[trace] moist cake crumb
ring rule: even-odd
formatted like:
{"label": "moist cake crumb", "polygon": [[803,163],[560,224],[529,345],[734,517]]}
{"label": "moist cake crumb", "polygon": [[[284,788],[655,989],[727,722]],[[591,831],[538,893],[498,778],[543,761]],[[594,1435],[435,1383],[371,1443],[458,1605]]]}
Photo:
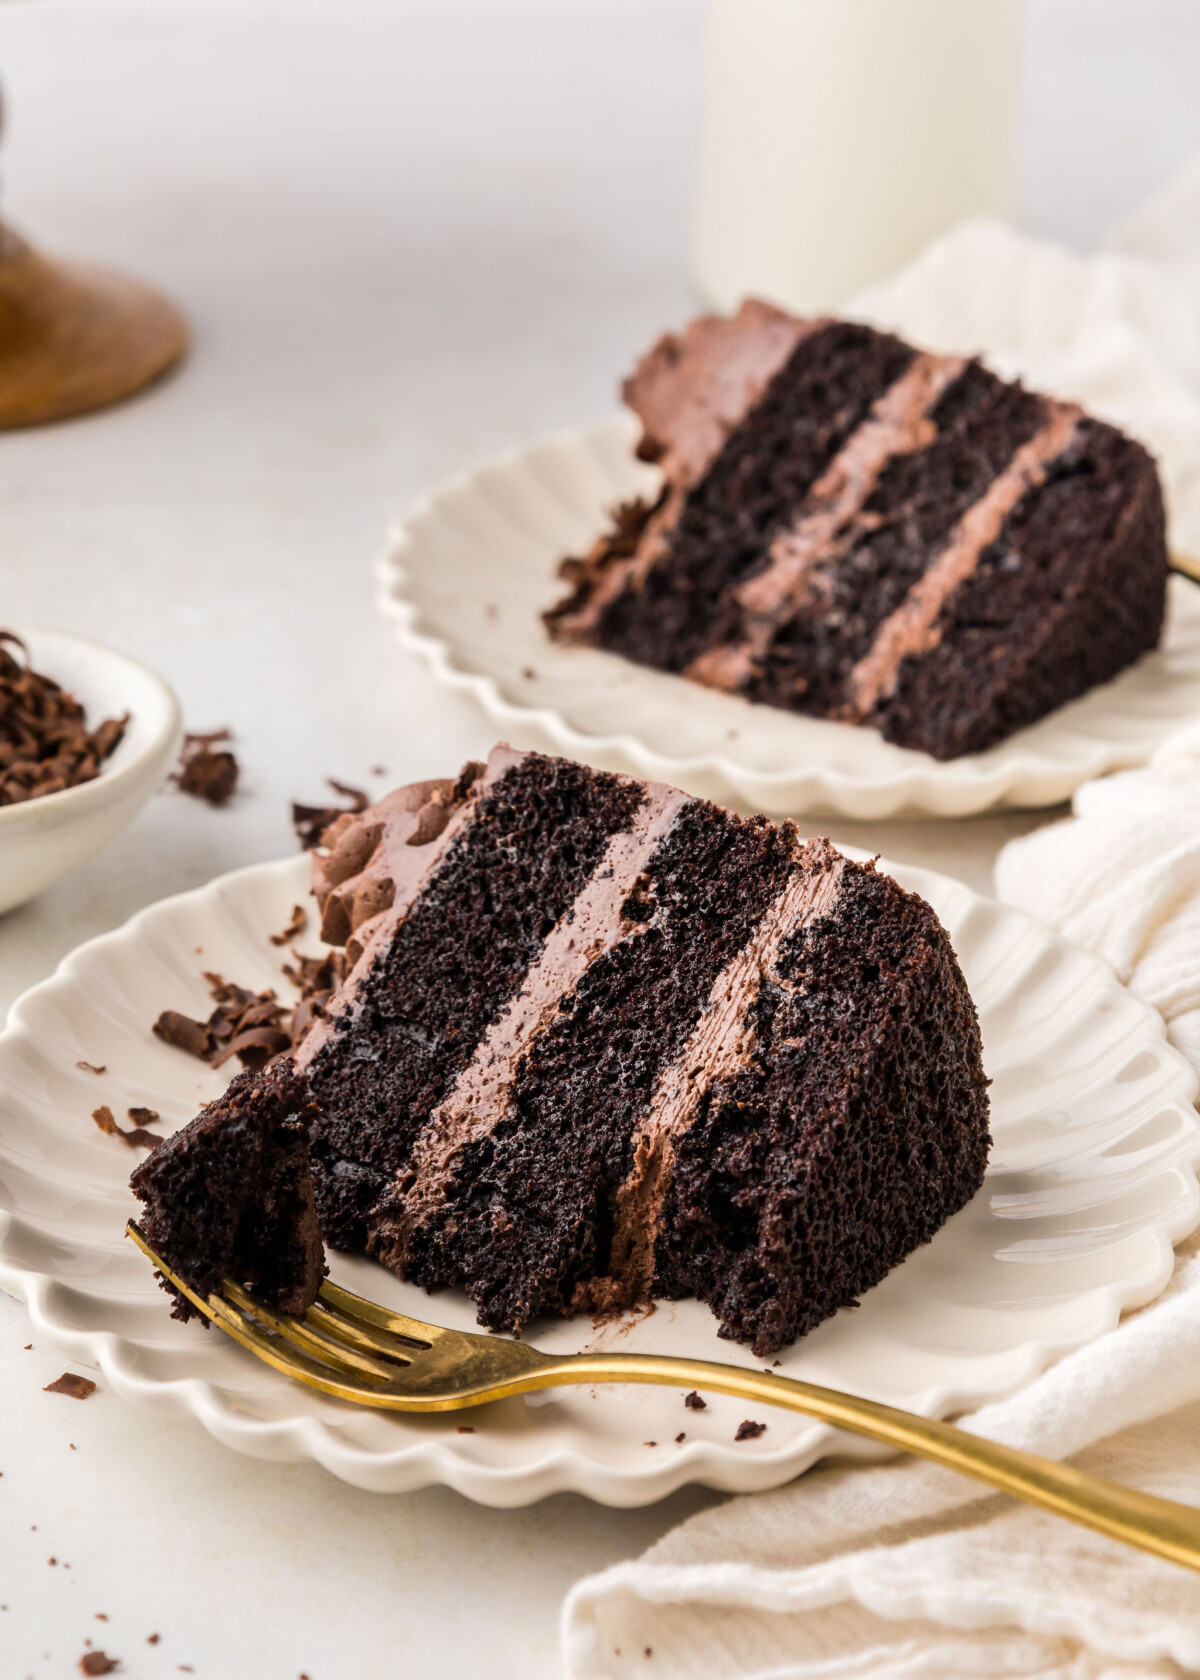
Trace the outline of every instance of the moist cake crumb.
{"label": "moist cake crumb", "polygon": [[[315,1301],[326,1266],[314,1206],[306,1133],[316,1114],[306,1085],[288,1058],[263,1071],[238,1074],[224,1094],[182,1129],[160,1143],[131,1176],[131,1189],[146,1206],[140,1222],[148,1245],[201,1297],[216,1291],[229,1276],[284,1312],[300,1315]],[[209,1322],[188,1299],[162,1278],[162,1286],[175,1300],[172,1317]]]}

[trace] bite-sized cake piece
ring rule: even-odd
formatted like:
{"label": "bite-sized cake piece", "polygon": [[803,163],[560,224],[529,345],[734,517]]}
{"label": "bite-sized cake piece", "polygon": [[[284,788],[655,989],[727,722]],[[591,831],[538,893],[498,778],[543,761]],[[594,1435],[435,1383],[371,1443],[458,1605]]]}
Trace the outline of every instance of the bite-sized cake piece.
{"label": "bite-sized cake piece", "polygon": [[[148,1244],[198,1295],[208,1296],[229,1276],[284,1312],[300,1316],[315,1301],[325,1269],[308,1156],[307,1129],[317,1119],[305,1080],[285,1057],[262,1071],[237,1075],[224,1094],[179,1131],[162,1141],[131,1175],[131,1189],[146,1206],[140,1222]],[[162,1286],[174,1299],[173,1317],[208,1322],[179,1291],[162,1279]]]}
{"label": "bite-sized cake piece", "polygon": [[999,379],[976,360],[924,353],[887,333],[846,321],[798,319],[751,300],[732,318],[706,317],[659,341],[624,386],[624,397],[644,428],[638,454],[661,465],[664,485],[656,502],[625,505],[586,558],[562,564],[573,592],[545,617],[555,639],[592,645],[776,707],[877,728],[889,740],[944,760],[983,750],[1116,674],[1157,644],[1162,631],[1168,565],[1162,492],[1153,460],[1139,444],[1075,407]]}
{"label": "bite-sized cake piece", "polygon": [[929,906],[875,870],[763,817],[744,819],[699,798],[549,757],[497,747],[486,766],[470,764],[457,781],[421,783],[333,826],[313,867],[325,938],[348,943],[351,972],[296,1051],[319,1107],[310,1135],[318,1209],[327,1242],[371,1252],[405,1279],[466,1289],[485,1325],[516,1331],[540,1314],[622,1310],[664,1295],[709,1301],[725,1334],[770,1354],[876,1283],[980,1188],[988,1149],[987,1102],[975,1011],[946,935]]}

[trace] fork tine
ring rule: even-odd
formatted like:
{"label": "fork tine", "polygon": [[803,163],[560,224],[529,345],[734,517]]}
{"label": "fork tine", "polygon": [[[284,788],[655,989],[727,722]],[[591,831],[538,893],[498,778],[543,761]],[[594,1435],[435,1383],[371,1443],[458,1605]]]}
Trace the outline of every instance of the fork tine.
{"label": "fork tine", "polygon": [[[222,1285],[223,1295],[244,1314],[250,1315],[314,1360],[340,1372],[358,1376],[370,1382],[387,1384],[393,1380],[396,1370],[352,1348],[331,1342],[307,1327],[304,1322],[277,1312],[258,1300],[233,1281],[228,1279]],[[398,1353],[394,1357],[399,1365],[411,1363]]]}
{"label": "fork tine", "polygon": [[305,1312],[305,1321],[320,1334],[368,1354],[376,1354],[405,1365],[411,1364],[413,1356],[428,1350],[429,1343],[416,1344],[408,1337],[402,1342],[395,1334],[369,1328],[364,1324],[346,1317],[323,1301],[319,1300]]}
{"label": "fork tine", "polygon": [[378,1389],[340,1376],[327,1365],[316,1363],[294,1347],[283,1345],[245,1319],[220,1297],[214,1294],[206,1302],[195,1296],[191,1297],[208,1318],[259,1359],[285,1375],[337,1398],[354,1401],[371,1406],[379,1405],[381,1397]]}
{"label": "fork tine", "polygon": [[[299,1322],[275,1313],[228,1279],[222,1287],[235,1299],[232,1306],[216,1293],[203,1298],[169,1267],[148,1244],[139,1226],[132,1220],[127,1223],[126,1232],[166,1280],[198,1310],[253,1353],[286,1374],[311,1382],[321,1379],[316,1385],[347,1398],[374,1399],[374,1390],[358,1388],[354,1393],[345,1392],[345,1385],[333,1382],[332,1375],[367,1378],[372,1384],[391,1383],[398,1372],[315,1336]],[[272,1339],[246,1320],[235,1306],[256,1316],[299,1350],[297,1355],[285,1354]]]}
{"label": "fork tine", "polygon": [[409,1339],[426,1349],[448,1333],[445,1328],[410,1318],[382,1307],[338,1286],[329,1279],[324,1279],[320,1291],[320,1302],[353,1322]]}

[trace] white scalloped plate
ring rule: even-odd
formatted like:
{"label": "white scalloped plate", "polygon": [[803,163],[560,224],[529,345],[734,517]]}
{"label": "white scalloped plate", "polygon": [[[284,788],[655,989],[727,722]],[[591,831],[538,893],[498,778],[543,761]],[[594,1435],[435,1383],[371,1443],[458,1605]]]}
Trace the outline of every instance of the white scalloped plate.
{"label": "white scalloped plate", "polygon": [[586,552],[615,502],[656,490],[657,472],[634,459],[635,424],[626,418],[560,434],[444,485],[417,505],[394,532],[379,565],[381,605],[396,620],[400,641],[422,657],[444,685],[472,696],[515,745],[565,753],[598,767],[661,780],[733,807],[784,815],[804,812],[873,820],[900,815],[960,816],[998,807],[1039,807],[1063,801],[1087,778],[1144,762],[1172,729],[1200,710],[1200,587],[1172,577],[1169,627],[1162,647],[1131,670],[986,752],[945,763],[886,742],[875,731],[802,717],[726,695],[597,650],[563,647],[550,642],[539,615],[564,594],[556,566],[564,555]]}
{"label": "white scalloped plate", "polygon": [[[86,944],[16,1004],[0,1045],[0,1285],[27,1300],[36,1329],[133,1401],[169,1415],[194,1415],[221,1441],[254,1457],[317,1460],[346,1481],[383,1492],[442,1482],[483,1503],[514,1506],[568,1488],[613,1505],[646,1504],[691,1481],[743,1492],[780,1485],[832,1449],[866,1456],[875,1449],[799,1418],[767,1412],[765,1436],[734,1444],[746,1406],[714,1396],[705,1412],[685,1410],[680,1392],[632,1387],[560,1391],[537,1405],[518,1399],[469,1412],[473,1433],[458,1433],[458,1417],[418,1418],[351,1407],[287,1381],[216,1332],[175,1324],[143,1258],[121,1234],[135,1206],[126,1177],[140,1154],[98,1131],[88,1116],[97,1105],[154,1107],[170,1130],[220,1091],[224,1076],[153,1038],[149,1024],[165,1006],[200,1015],[210,1007],[200,970],[213,968],[249,986],[281,985],[280,954],[268,941],[307,892],[307,860],[300,858],[244,869],[147,909],[121,929]],[[1056,1356],[1112,1327],[1123,1309],[1151,1300],[1171,1275],[1173,1245],[1200,1222],[1200,1128],[1190,1067],[1166,1042],[1160,1017],[1119,985],[1107,967],[1016,912],[933,872],[895,866],[895,878],[929,898],[949,929],[982,1016],[997,1144],[984,1190],[934,1238],[864,1298],[783,1354],[781,1370],[941,1416],[1016,1390]],[[746,1351],[717,1339],[708,1309],[687,1301],[599,1333],[603,1344],[753,1363]],[[474,1312],[463,1296],[404,1287],[371,1261],[332,1257],[337,1280],[418,1317],[470,1328]],[[550,1349],[572,1350],[598,1339],[588,1320],[537,1327],[532,1339]],[[100,1077],[77,1066],[79,1060],[107,1066]]]}

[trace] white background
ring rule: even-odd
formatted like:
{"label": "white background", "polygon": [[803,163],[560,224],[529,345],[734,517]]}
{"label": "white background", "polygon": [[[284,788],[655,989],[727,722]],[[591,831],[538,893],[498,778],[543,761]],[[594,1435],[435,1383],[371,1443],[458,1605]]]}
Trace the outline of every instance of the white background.
{"label": "white background", "polygon": [[[375,786],[449,771],[491,745],[487,726],[397,651],[373,607],[370,563],[389,518],[430,483],[488,453],[611,410],[617,377],[656,332],[688,314],[687,237],[703,11],[697,0],[335,0],[320,5],[261,0],[9,0],[0,7],[0,73],[8,106],[0,198],[6,215],[45,246],[125,265],[164,285],[186,309],[196,338],[190,364],[163,388],[119,411],[0,440],[0,624],[41,623],[91,634],[155,664],[180,692],[191,728],[236,727],[244,790],[225,812],[164,793],[110,853],[0,924],[0,1009],[69,950],[154,899],[291,848],[286,801],[321,796],[323,775]],[[488,1512],[440,1489],[392,1499],[356,1493],[314,1467],[271,1466],[233,1456],[193,1426],[159,1424],[100,1392],[83,1404],[41,1392],[65,1360],[31,1340],[24,1311],[0,1296],[0,1680],[71,1675],[88,1638],[139,1680],[192,1672],[219,1680],[374,1680],[375,1675],[537,1677],[557,1673],[555,1621],[560,1596],[576,1576],[633,1553],[711,1496],[694,1490],[644,1512],[616,1513],[565,1495],[522,1512]],[[1030,229],[1086,247],[1200,142],[1200,9],[1195,0],[1031,0],[1020,215]],[[947,825],[834,826],[834,834],[986,884],[996,845],[1034,820],[1020,816]]]}

